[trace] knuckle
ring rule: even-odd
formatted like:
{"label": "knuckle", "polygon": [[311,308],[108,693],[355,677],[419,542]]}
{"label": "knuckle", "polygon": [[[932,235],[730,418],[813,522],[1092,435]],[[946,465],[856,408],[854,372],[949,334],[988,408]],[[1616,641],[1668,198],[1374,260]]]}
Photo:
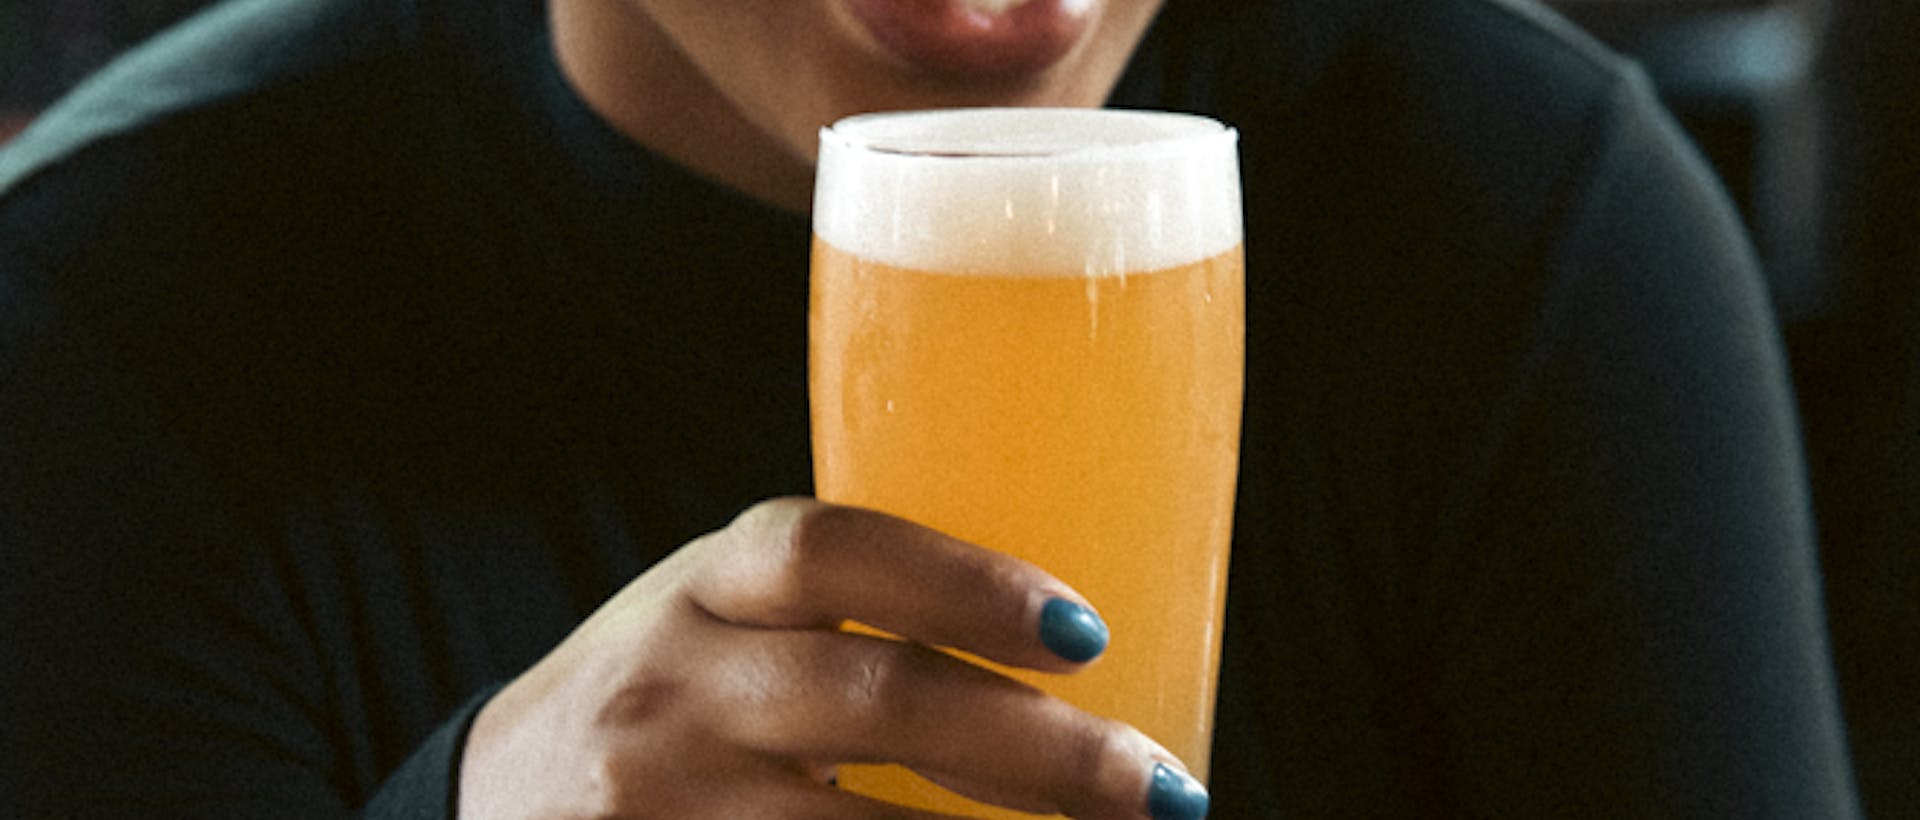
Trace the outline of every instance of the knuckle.
{"label": "knuckle", "polygon": [[817,506],[817,502],[802,497],[786,496],[766,499],[755,503],[738,513],[729,525],[728,529],[753,535],[782,531],[789,528],[794,520],[804,515],[809,507]]}
{"label": "knuckle", "polygon": [[786,536],[786,558],[789,564],[801,570],[827,560],[850,533],[857,530],[860,511],[847,507],[817,503],[793,510]]}
{"label": "knuckle", "polygon": [[663,807],[687,807],[700,795],[688,789],[690,767],[725,759],[726,748],[714,740],[712,699],[703,682],[679,677],[632,683],[611,694],[593,714],[593,724],[575,755],[563,756],[571,760],[571,778],[556,780],[578,784],[570,800],[576,816],[594,818],[658,817]]}
{"label": "knuckle", "polygon": [[847,666],[848,672],[843,679],[841,699],[846,709],[846,718],[856,730],[867,736],[882,737],[901,730],[918,713],[912,703],[918,690],[913,682],[919,678],[914,673],[914,657],[905,647],[875,642],[856,651]]}
{"label": "knuckle", "polygon": [[807,610],[808,605],[829,589],[846,567],[849,538],[858,538],[861,512],[851,508],[822,504],[812,504],[793,510],[782,537],[770,539],[766,546],[772,550],[768,581],[772,598],[784,602],[796,615]]}
{"label": "knuckle", "polygon": [[584,774],[585,787],[581,791],[580,797],[584,803],[582,815],[593,818],[611,818],[621,816],[628,805],[634,800],[632,779],[627,776],[624,765],[615,757],[608,755],[600,755],[591,759]]}
{"label": "knuckle", "polygon": [[636,810],[654,800],[663,798],[652,785],[637,774],[647,771],[648,766],[638,765],[616,749],[604,749],[586,760],[580,779],[581,786],[573,797],[573,815],[587,818],[634,818]]}
{"label": "knuckle", "polygon": [[818,540],[813,521],[825,505],[801,497],[782,497],[759,502],[740,513],[728,527],[727,552],[710,562],[709,579],[737,600],[751,600],[755,618],[781,623],[808,619],[812,599],[808,552],[820,549],[807,543]]}
{"label": "knuckle", "polygon": [[818,559],[834,540],[829,531],[848,513],[846,509],[797,497],[781,497],[760,502],[742,512],[730,526],[752,549],[759,552],[767,569],[789,574],[803,570],[805,565]]}
{"label": "knuckle", "polygon": [[679,709],[685,708],[689,688],[684,681],[676,679],[647,679],[622,687],[600,705],[595,718],[601,726],[612,728],[645,725]]}

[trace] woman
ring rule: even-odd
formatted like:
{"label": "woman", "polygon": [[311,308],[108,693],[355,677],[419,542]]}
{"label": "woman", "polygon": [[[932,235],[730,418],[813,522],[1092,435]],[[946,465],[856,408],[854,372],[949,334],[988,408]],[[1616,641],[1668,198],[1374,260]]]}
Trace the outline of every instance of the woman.
{"label": "woman", "polygon": [[434,816],[916,817],[833,787],[836,763],[900,761],[992,803],[1086,817],[1199,817],[1208,795],[1148,738],[923,649],[833,632],[851,617],[1014,664],[1069,674],[1104,642],[1092,603],[1038,569],[891,518],[789,496],[808,491],[804,361],[806,211],[815,130],[854,111],[952,105],[1114,105],[1202,110],[1242,130],[1250,278],[1246,436],[1212,798],[1216,816],[1850,817],[1855,812],[1818,596],[1802,470],[1774,332],[1748,250],[1721,196],[1629,68],[1536,8],[1483,0],[1262,2],[854,0],[564,0],[486,4],[249,0],[221,6],[108,70],[0,156],[0,540],[7,548],[4,813]]}

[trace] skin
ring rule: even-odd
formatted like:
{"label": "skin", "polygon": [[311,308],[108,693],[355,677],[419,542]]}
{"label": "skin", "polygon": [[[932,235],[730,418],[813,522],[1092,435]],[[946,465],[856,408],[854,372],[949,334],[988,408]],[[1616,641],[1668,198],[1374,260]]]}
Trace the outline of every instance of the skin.
{"label": "skin", "polygon": [[1104,102],[1164,0],[1100,0],[1089,5],[1090,24],[1065,58],[1038,73],[1008,76],[940,76],[901,61],[877,44],[836,0],[556,0],[551,5],[555,45],[563,70],[584,99],[618,129],[660,153],[759,198],[800,212],[807,209],[818,129],[846,115],[879,110],[981,105],[1093,107]]}
{"label": "skin", "polygon": [[[1089,603],[1059,581],[1031,565],[881,514],[791,498],[762,502],[725,527],[685,546],[630,584],[479,712],[463,753],[458,809],[461,818],[578,817],[743,818],[909,818],[929,816],[854,795],[829,784],[835,764],[849,762],[902,762],[975,799],[1027,810],[1088,818],[1144,818],[1155,764],[1180,765],[1174,757],[1133,728],[1084,713],[1037,690],[926,647],[952,646],[1007,665],[1068,674],[1080,667],[1050,653],[1039,640],[1040,609],[1054,597]],[[935,76],[885,52],[832,0],[553,0],[555,47],[568,80],[605,119],[646,147],[753,196],[799,212],[808,208],[816,131],[841,116],[871,110],[959,105],[1095,106],[1105,99],[1161,0],[1105,0],[1065,58],[1042,70],[1016,76]],[[914,640],[907,644],[838,631],[849,618]]]}

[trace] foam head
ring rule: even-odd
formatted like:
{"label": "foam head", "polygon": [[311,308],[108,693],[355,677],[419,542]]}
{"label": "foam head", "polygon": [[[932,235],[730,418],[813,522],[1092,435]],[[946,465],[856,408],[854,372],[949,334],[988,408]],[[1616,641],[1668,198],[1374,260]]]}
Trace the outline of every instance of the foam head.
{"label": "foam head", "polygon": [[1106,275],[1162,269],[1210,258],[1240,244],[1242,227],[1236,132],[1212,119],[1184,114],[1092,109],[958,109],[851,117],[823,130],[813,214],[815,232],[829,245],[864,258],[897,266],[962,273],[1072,275]]}

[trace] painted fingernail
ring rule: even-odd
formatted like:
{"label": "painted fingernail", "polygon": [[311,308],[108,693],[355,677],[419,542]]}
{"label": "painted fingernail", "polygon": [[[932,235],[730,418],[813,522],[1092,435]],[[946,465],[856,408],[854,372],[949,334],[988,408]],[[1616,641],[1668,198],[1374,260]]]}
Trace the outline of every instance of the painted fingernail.
{"label": "painted fingernail", "polygon": [[1155,766],[1148,801],[1149,815],[1156,820],[1198,820],[1205,817],[1209,809],[1210,799],[1206,789],[1190,776],[1163,763]]}
{"label": "painted fingernail", "polygon": [[1052,598],[1043,607],[1040,620],[1040,637],[1043,644],[1056,655],[1071,662],[1080,663],[1092,660],[1103,652],[1109,640],[1109,629],[1093,610],[1081,604],[1062,598]]}

